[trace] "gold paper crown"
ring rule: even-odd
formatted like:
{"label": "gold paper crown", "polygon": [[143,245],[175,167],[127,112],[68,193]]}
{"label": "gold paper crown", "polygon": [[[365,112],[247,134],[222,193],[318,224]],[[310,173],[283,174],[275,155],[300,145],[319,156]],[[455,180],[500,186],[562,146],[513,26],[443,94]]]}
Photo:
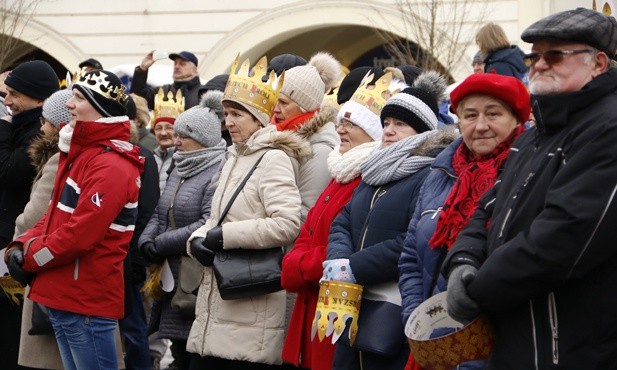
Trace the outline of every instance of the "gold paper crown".
{"label": "gold paper crown", "polygon": [[266,82],[263,82],[262,77],[266,75],[267,71],[267,59],[265,56],[260,59],[253,68],[253,73],[250,77],[250,62],[246,58],[238,71],[237,68],[239,61],[239,53],[235,59],[231,68],[229,79],[226,86],[223,99],[228,99],[247,104],[261,111],[270,116],[277,101],[279,92],[283,84],[284,78],[284,71],[278,78],[273,70],[271,71]]}
{"label": "gold paper crown", "polygon": [[336,343],[347,326],[349,324],[348,338],[353,345],[358,329],[358,320],[360,309],[362,296],[363,286],[357,284],[334,281],[324,281],[320,283],[320,288],[315,316],[312,323],[311,330],[311,339],[318,337],[320,342],[331,335],[331,343]]}
{"label": "gold paper crown", "polygon": [[174,120],[184,111],[185,105],[185,99],[180,89],[176,90],[175,98],[173,93],[170,89],[165,95],[162,88],[160,88],[154,98],[154,114],[152,120],[155,123],[159,121],[163,118],[169,118]]}
{"label": "gold paper crown", "polygon": [[105,71],[101,70],[92,71],[88,72],[84,67],[78,72],[77,72],[72,81],[73,85],[81,85],[99,94],[108,99],[113,100],[121,104],[125,103],[128,97],[125,92],[126,88],[122,83],[118,86],[111,85],[108,79],[109,75]]}
{"label": "gold paper crown", "polygon": [[391,72],[387,72],[376,81],[374,85],[369,85],[374,76],[372,73],[368,73],[363,79],[358,87],[350,99],[366,107],[376,115],[379,116],[387,100],[393,95],[399,92],[401,84],[393,83],[393,77]]}

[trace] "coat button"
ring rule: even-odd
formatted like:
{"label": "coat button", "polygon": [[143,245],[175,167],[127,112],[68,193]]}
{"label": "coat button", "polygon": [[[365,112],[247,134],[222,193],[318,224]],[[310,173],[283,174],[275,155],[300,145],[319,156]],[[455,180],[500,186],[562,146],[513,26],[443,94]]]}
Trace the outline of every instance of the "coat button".
{"label": "coat button", "polygon": [[324,201],[327,202],[330,200],[330,196],[329,195],[325,197]]}

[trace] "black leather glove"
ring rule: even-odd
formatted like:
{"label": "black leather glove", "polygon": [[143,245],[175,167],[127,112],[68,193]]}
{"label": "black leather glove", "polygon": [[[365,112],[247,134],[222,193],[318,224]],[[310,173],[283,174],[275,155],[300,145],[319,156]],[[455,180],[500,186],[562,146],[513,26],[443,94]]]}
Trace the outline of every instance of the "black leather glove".
{"label": "black leather glove", "polygon": [[22,267],[24,263],[23,250],[16,248],[9,252],[7,259],[7,264],[9,271],[10,275],[17,281],[24,286],[28,285],[32,280],[35,274],[34,273],[25,271]]}
{"label": "black leather glove", "polygon": [[190,250],[192,255],[204,266],[212,266],[214,258],[215,253],[211,249],[207,248],[204,244],[206,238],[201,237],[197,237],[192,239],[190,243]]}
{"label": "black leather glove", "polygon": [[166,259],[165,258],[159,254],[154,243],[154,242],[149,241],[141,245],[140,250],[146,261],[150,263],[155,263],[157,264],[162,262]]}
{"label": "black leather glove", "polygon": [[467,291],[468,284],[472,282],[476,275],[477,270],[474,266],[468,265],[459,265],[452,270],[448,279],[447,292],[447,308],[449,316],[461,323],[466,324],[475,318],[480,312],[480,307],[469,295]]}
{"label": "black leather glove", "polygon": [[223,250],[223,235],[221,226],[216,226],[208,231],[204,241],[204,245],[209,249],[215,252]]}

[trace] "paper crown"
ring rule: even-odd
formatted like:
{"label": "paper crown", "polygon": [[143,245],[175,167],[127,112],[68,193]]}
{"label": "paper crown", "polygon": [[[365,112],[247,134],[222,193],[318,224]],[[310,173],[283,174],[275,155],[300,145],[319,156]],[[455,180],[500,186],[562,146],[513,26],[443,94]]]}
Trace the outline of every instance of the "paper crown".
{"label": "paper crown", "polygon": [[185,103],[185,99],[180,89],[177,90],[175,94],[170,90],[165,94],[162,88],[160,88],[154,98],[154,113],[152,121],[155,124],[160,121],[164,120],[172,123],[184,111]]}
{"label": "paper crown", "polygon": [[318,336],[320,343],[325,338],[332,335],[331,343],[336,343],[347,326],[349,326],[348,332],[350,343],[353,344],[358,330],[358,319],[362,296],[363,286],[356,284],[334,281],[324,281],[320,283],[319,296],[314,319],[312,323],[311,336],[311,340]]}
{"label": "paper crown", "polygon": [[250,63],[249,59],[245,59],[238,71],[237,68],[239,61],[239,53],[233,63],[228,81],[225,88],[223,100],[227,99],[237,101],[251,106],[265,113],[270,117],[277,101],[279,92],[283,84],[284,78],[284,71],[278,78],[273,70],[271,71],[266,82],[262,82],[262,77],[266,75],[267,71],[267,59],[264,55],[254,66],[252,76],[250,72]]}
{"label": "paper crown", "polygon": [[84,68],[77,72],[72,80],[72,85],[80,85],[86,87],[91,90],[106,98],[117,102],[124,105],[128,97],[125,92],[126,88],[123,84],[115,85],[111,83],[109,75],[103,70],[89,71]]}
{"label": "paper crown", "polygon": [[387,100],[393,95],[399,92],[402,88],[402,84],[397,80],[393,80],[393,76],[391,72],[386,73],[376,81],[374,85],[368,85],[373,79],[373,74],[369,72],[363,79],[358,87],[350,99],[366,107],[377,116],[379,116]]}

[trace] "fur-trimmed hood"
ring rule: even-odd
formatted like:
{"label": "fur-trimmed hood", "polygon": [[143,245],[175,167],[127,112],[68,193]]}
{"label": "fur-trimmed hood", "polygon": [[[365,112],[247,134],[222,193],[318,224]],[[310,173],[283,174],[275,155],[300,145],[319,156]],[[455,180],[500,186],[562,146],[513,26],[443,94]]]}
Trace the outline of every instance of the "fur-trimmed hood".
{"label": "fur-trimmed hood", "polygon": [[28,154],[32,162],[36,169],[37,173],[40,172],[49,159],[56,153],[59,151],[58,143],[59,139],[59,135],[57,131],[52,135],[46,135],[37,137],[33,139],[28,149]]}
{"label": "fur-trimmed hood", "polygon": [[422,144],[412,150],[412,154],[415,156],[422,156],[435,157],[444,149],[460,136],[460,134],[456,128],[452,127],[446,127],[441,129],[436,130],[434,134],[429,136]]}
{"label": "fur-trimmed hood", "polygon": [[336,112],[332,109],[326,108],[318,112],[309,120],[300,126],[296,133],[302,138],[314,144],[318,142],[325,143],[333,148],[341,142],[333,123],[336,122]]}
{"label": "fur-trimmed hood", "polygon": [[300,160],[306,157],[310,157],[312,153],[309,143],[296,133],[289,131],[278,131],[274,125],[270,125],[256,131],[245,143],[233,145],[228,150],[236,155],[247,155],[265,148],[274,148],[284,151],[289,157]]}

